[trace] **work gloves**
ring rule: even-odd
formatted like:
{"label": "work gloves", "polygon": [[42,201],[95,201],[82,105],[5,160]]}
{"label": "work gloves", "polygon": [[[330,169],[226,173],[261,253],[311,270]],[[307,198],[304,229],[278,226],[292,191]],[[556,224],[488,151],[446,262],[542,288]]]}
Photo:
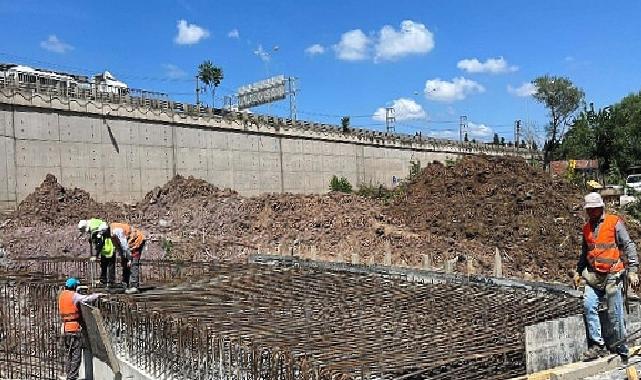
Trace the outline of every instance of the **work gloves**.
{"label": "work gloves", "polygon": [[639,278],[636,272],[628,271],[628,275],[627,273],[629,283],[633,288],[637,288],[639,284]]}
{"label": "work gloves", "polygon": [[578,272],[574,272],[573,279],[573,284],[576,290],[577,289],[580,287],[582,281],[582,277]]}

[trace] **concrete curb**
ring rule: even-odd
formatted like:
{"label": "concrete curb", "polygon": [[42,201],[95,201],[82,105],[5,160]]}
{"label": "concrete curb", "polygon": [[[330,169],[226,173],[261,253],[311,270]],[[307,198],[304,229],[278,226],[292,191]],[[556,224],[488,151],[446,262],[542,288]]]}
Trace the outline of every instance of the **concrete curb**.
{"label": "concrete curb", "polygon": [[[579,380],[624,366],[619,356],[613,354],[606,357],[587,362],[576,362],[531,374],[510,379],[511,380]],[[641,350],[641,345],[630,348],[630,355],[639,355],[639,350]]]}

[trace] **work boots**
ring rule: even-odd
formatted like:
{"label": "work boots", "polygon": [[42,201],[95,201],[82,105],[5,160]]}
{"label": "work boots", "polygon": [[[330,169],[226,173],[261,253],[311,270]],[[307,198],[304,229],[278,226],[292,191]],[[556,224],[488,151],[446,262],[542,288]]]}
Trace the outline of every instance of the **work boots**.
{"label": "work boots", "polygon": [[599,358],[608,356],[610,353],[608,349],[602,343],[601,345],[595,344],[583,354],[582,359],[584,361],[590,361],[595,360]]}
{"label": "work boots", "polygon": [[126,295],[127,294],[134,294],[139,293],[139,292],[138,288],[134,287],[132,287],[125,290]]}

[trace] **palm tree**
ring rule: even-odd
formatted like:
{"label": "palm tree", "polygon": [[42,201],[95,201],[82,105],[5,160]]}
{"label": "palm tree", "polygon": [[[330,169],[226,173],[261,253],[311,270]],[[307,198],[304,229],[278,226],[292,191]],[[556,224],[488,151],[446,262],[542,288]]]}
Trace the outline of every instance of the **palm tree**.
{"label": "palm tree", "polygon": [[201,81],[204,85],[205,89],[210,89],[212,93],[212,108],[214,107],[215,95],[215,91],[216,89],[224,78],[222,68],[217,66],[213,65],[211,61],[206,60],[199,65],[197,79]]}

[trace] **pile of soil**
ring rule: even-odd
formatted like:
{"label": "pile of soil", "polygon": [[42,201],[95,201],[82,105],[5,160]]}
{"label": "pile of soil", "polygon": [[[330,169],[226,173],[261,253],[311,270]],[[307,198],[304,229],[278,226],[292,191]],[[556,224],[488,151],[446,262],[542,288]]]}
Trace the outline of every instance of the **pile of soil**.
{"label": "pile of soil", "polygon": [[108,203],[104,204],[94,201],[88,192],[77,188],[72,189],[63,187],[52,174],[48,174],[42,183],[18,205],[17,210],[8,217],[7,225],[15,227],[22,226],[36,227],[41,226],[64,227],[75,221],[76,224],[80,219],[95,217],[106,218],[110,215],[118,214],[123,206],[115,203]]}
{"label": "pile of soil", "polygon": [[405,196],[385,210],[391,223],[406,226],[419,235],[433,234],[461,242],[474,242],[472,252],[475,256],[491,254],[497,247],[513,268],[521,268],[538,277],[552,276],[560,277],[575,265],[580,245],[580,231],[583,223],[582,194],[579,188],[565,181],[553,178],[543,171],[527,164],[523,159],[512,157],[468,156],[449,167],[439,163],[429,164],[414,181],[408,184]]}
{"label": "pile of soil", "polygon": [[178,174],[162,187],[156,187],[147,193],[143,200],[137,204],[137,209],[146,210],[153,206],[156,208],[162,208],[185,199],[200,198],[214,198],[227,197],[238,194],[230,189],[222,190],[204,180],[195,178],[190,176],[186,178]]}
{"label": "pile of soil", "polygon": [[[83,190],[62,188],[52,175],[32,194],[23,201],[5,226],[0,228],[9,252],[13,255],[76,255],[83,246],[82,239],[75,237],[73,228],[79,219],[97,216],[112,221],[126,221],[141,227],[148,235],[149,257],[201,260],[242,260],[258,250],[275,252],[277,246],[293,247],[298,253],[328,260],[350,260],[353,253],[359,254],[361,262],[383,263],[387,252],[391,252],[393,265],[420,266],[428,255],[434,267],[449,261],[461,272],[472,262],[478,273],[491,274],[496,249],[503,256],[505,274],[510,277],[567,281],[567,271],[575,266],[580,246],[580,230],[583,223],[582,194],[577,187],[530,166],[522,158],[469,156],[448,167],[438,163],[430,164],[391,202],[340,193],[313,195],[289,194],[268,194],[252,197],[244,197],[229,189],[221,189],[200,179],[177,176],[165,185],[152,190],[136,206],[97,203]],[[636,224],[629,227],[633,240],[641,237],[641,230]]]}

